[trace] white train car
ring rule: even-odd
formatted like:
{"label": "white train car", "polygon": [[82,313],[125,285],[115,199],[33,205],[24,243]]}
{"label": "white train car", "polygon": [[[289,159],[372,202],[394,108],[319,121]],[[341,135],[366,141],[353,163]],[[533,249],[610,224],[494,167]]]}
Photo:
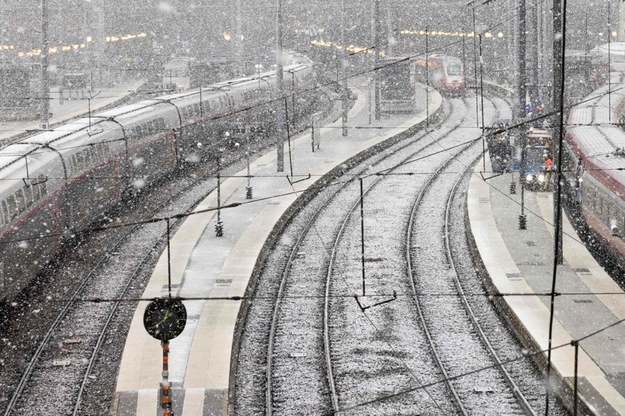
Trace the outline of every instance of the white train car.
{"label": "white train car", "polygon": [[[272,110],[285,98],[276,96],[276,74],[271,72],[148,100],[99,113],[89,119],[81,119],[10,145],[0,150],[0,301],[10,301],[25,288],[59,251],[66,237],[88,230],[89,226],[102,218],[124,197],[130,198],[175,171],[214,156],[218,148],[228,150],[227,136],[222,133],[236,123],[262,123],[267,130],[275,123]],[[287,101],[304,103],[316,85],[311,61],[300,55],[291,55],[285,67],[285,95]],[[292,118],[305,113],[296,111],[291,103]]]}
{"label": "white train car", "polygon": [[[569,112],[565,138],[566,164],[564,166],[565,184],[570,196],[589,229],[602,240],[610,253],[618,256],[621,262],[625,259],[625,244],[623,231],[625,227],[625,131],[617,124],[625,102],[625,85],[612,86],[611,98],[608,98],[607,86],[603,87],[572,108]],[[613,107],[607,107],[610,100]]]}

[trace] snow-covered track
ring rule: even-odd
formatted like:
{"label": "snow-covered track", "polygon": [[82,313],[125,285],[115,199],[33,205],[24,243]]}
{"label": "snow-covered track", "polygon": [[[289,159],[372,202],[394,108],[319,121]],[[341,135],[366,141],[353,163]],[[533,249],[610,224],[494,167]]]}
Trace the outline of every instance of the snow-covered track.
{"label": "snow-covered track", "polygon": [[[484,414],[496,408],[509,415],[534,414],[516,391],[528,392],[528,387],[516,386],[503,375],[489,378],[483,390],[475,383],[471,386],[442,353],[441,361],[447,375],[436,366],[423,326],[445,327],[446,321],[436,323],[426,318],[424,326],[417,317],[416,304],[429,295],[430,290],[411,290],[406,266],[412,245],[407,239],[409,223],[430,229],[427,243],[455,250],[445,234],[463,234],[454,241],[464,238],[464,230],[446,230],[444,224],[457,209],[451,210],[452,197],[463,192],[457,188],[482,149],[469,98],[468,100],[452,100],[453,112],[445,126],[429,131],[402,147],[392,146],[329,182],[315,197],[309,199],[283,229],[264,263],[252,297],[237,355],[235,406],[236,414],[290,414],[294,413],[327,414],[411,414],[427,412],[438,414],[467,414]],[[479,358],[466,365],[479,377],[500,370],[470,322],[466,308],[457,300],[464,295],[448,290],[440,297],[454,303],[454,307],[469,323],[467,336],[473,337],[470,349],[477,348]],[[429,216],[440,218],[436,226],[421,224],[422,219],[409,220],[412,206],[423,207],[419,192],[426,198],[429,190],[442,195],[437,207],[427,207]],[[365,256],[361,258],[359,205],[361,200],[358,177],[364,185]],[[526,362],[523,367],[529,374],[513,373],[510,378],[522,377],[520,383],[538,391],[538,387],[525,379],[540,380],[534,367]],[[443,250],[438,258],[426,259],[425,266],[449,268],[448,251]],[[493,346],[491,350],[503,350],[506,359],[522,348],[509,339],[509,346]],[[488,322],[486,332],[506,333],[501,322]],[[497,117],[494,109],[502,103],[488,103],[489,119]],[[436,351],[441,349],[436,336],[432,336]],[[445,189],[437,189],[438,180],[445,182]],[[485,402],[475,405],[476,394]]]}

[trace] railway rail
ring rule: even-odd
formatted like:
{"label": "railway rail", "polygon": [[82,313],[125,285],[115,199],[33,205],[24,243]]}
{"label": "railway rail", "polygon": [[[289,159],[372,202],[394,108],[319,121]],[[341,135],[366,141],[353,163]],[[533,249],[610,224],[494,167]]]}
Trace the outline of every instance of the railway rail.
{"label": "railway rail", "polygon": [[[464,336],[470,339],[470,345],[450,345],[448,340],[431,335],[429,345],[424,330],[449,330],[440,317],[418,322],[416,309],[430,291],[414,282],[435,275],[443,279],[454,270],[452,241],[460,245],[463,239],[442,226],[450,222],[451,199],[460,192],[458,186],[481,149],[471,116],[471,104],[455,99],[451,104],[456,108],[438,130],[422,132],[357,165],[310,201],[290,223],[274,246],[275,252],[265,263],[247,317],[238,353],[236,405],[237,414],[306,412],[326,414],[360,412],[365,407],[370,414],[430,412],[441,414],[486,414],[495,408],[507,414],[534,414],[541,401],[525,398],[524,393],[540,389],[540,378],[531,363],[524,362],[521,370],[508,376],[495,365],[482,392],[476,390],[475,381],[442,383],[443,379],[459,377],[459,369],[476,368],[504,360],[490,356],[522,354],[522,347],[509,340],[489,349],[473,327],[482,320],[467,318],[468,309],[459,302],[463,293],[441,298],[454,304],[454,313],[462,315]],[[369,178],[364,201],[375,221],[365,219],[365,245],[368,255],[361,253],[357,211],[360,199],[355,177]],[[415,258],[414,230],[407,224],[418,225],[431,231],[422,244],[448,248],[437,253],[426,250]],[[470,353],[460,355],[465,361],[460,368],[448,358],[464,346],[472,353],[475,347],[479,352],[478,357],[468,361]],[[445,271],[414,276],[405,271],[437,265]],[[440,194],[443,202],[422,210],[429,193]],[[410,218],[410,213],[426,212],[439,220]],[[436,367],[432,350],[441,351],[443,371]],[[399,242],[395,229],[405,229],[405,242]],[[503,324],[490,319],[487,323],[504,332]],[[495,112],[489,103],[489,117]],[[446,287],[444,293],[459,289]],[[415,288],[412,293],[407,275]],[[467,265],[458,268],[466,272]]]}
{"label": "railway rail", "polygon": [[[141,285],[141,274],[149,271],[147,265],[156,260],[155,255],[166,241],[167,230],[164,224],[154,223],[106,232],[108,238],[97,238],[80,249],[102,251],[94,245],[98,243],[106,245],[107,255],[99,257],[90,267],[88,274],[80,278],[80,284],[62,298],[57,299],[63,306],[45,332],[28,362],[14,391],[4,414],[8,415],[25,414],[37,414],[45,409],[52,411],[58,407],[58,396],[75,398],[70,402],[65,401],[64,407],[71,408],[74,415],[80,414],[83,394],[94,378],[92,371],[96,361],[104,359],[100,354],[103,344],[111,334],[110,327],[118,310],[119,302],[85,302],[81,299],[124,299],[133,285]],[[161,216],[189,210],[216,186],[216,180],[210,179],[209,187],[205,181],[178,180],[178,188],[166,184],[167,191],[153,192],[148,200],[141,201],[142,205],[152,207],[146,211],[141,209],[120,217],[118,222],[127,222],[148,216]],[[43,395],[36,393],[40,391],[55,391],[57,394]],[[115,241],[107,243],[102,240]]]}
{"label": "railway rail", "polygon": [[[136,301],[122,301],[139,297],[153,265],[166,244],[167,228],[164,222],[101,231],[90,235],[76,236],[75,242],[50,270],[24,297],[6,306],[1,315],[5,323],[5,342],[11,348],[0,351],[0,360],[4,368],[0,381],[5,387],[6,396],[0,397],[0,404],[5,410],[4,415],[37,414],[59,408],[59,397],[62,397],[63,408],[70,409],[72,414],[93,414],[101,411],[99,405],[106,402],[114,391],[115,376],[123,342],[116,340],[116,333],[126,334]],[[129,202],[110,214],[107,224],[132,223],[155,217],[163,217],[189,211],[217,186],[215,163],[208,163],[201,169],[195,169],[192,175],[181,174],[163,181],[140,198]],[[221,175],[239,171],[245,162],[245,157],[235,153],[223,155]],[[250,151],[256,154],[267,144],[263,142],[253,142]],[[84,303],[83,299],[122,300]],[[41,395],[40,391],[52,391],[56,393]],[[170,225],[172,230],[178,226],[173,220]]]}

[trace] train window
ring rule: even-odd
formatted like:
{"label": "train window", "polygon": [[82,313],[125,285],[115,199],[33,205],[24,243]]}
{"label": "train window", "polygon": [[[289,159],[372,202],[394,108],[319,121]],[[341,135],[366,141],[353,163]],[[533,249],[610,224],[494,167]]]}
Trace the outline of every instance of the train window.
{"label": "train window", "polygon": [[100,143],[95,146],[95,153],[99,159],[104,158],[105,152],[105,147],[104,145]]}
{"label": "train window", "polygon": [[82,151],[83,156],[85,165],[90,165],[91,163],[91,156],[90,149],[88,148]]}
{"label": "train window", "polygon": [[24,211],[26,207],[26,202],[23,190],[21,189],[17,191],[15,195],[17,203],[17,207],[18,213],[20,213]]}
{"label": "train window", "polygon": [[42,175],[40,177],[41,181],[38,185],[39,190],[42,197],[46,195],[47,195],[47,178],[44,182],[44,179]]}
{"label": "train window", "polygon": [[97,153],[97,148],[94,146],[90,146],[88,149],[90,157],[90,160],[95,163],[98,160],[99,156]]}
{"label": "train window", "polygon": [[10,222],[12,220],[17,216],[18,212],[17,207],[17,203],[15,198],[14,195],[10,195],[7,199],[8,211],[8,216]]}
{"label": "train window", "polygon": [[38,201],[42,196],[41,191],[41,187],[39,183],[35,183],[31,187],[30,186],[33,197],[33,201]]}
{"label": "train window", "polygon": [[72,174],[77,170],[77,161],[75,155],[71,155],[69,159],[69,173]]}
{"label": "train window", "polygon": [[166,130],[166,124],[163,118],[159,118],[158,121],[158,125],[159,131],[163,131]]}
{"label": "train window", "polygon": [[82,153],[81,154],[80,152],[75,154],[76,162],[76,166],[78,171],[82,167],[84,163],[84,159]]}
{"label": "train window", "polygon": [[9,220],[8,209],[6,201],[3,200],[0,204],[0,221],[2,225],[6,225],[7,224]]}
{"label": "train window", "polygon": [[33,190],[33,186],[25,186],[23,189],[24,195],[26,202],[26,207],[30,207],[33,204],[34,200]]}

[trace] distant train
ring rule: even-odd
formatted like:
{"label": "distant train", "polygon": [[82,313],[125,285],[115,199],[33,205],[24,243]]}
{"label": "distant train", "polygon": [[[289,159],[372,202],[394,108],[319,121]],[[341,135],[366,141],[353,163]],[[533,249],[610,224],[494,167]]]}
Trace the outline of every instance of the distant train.
{"label": "distant train", "polygon": [[523,127],[511,129],[511,125],[522,124],[517,121],[499,120],[491,126],[485,136],[492,168],[494,173],[501,173],[519,171],[521,184],[527,189],[534,191],[542,191],[550,189],[549,181],[553,170],[544,168],[546,158],[552,159],[552,134],[545,130],[533,127],[529,128]]}
{"label": "distant train", "polygon": [[464,93],[466,86],[464,67],[461,60],[455,57],[437,54],[429,55],[427,60],[424,58],[415,60],[416,68],[417,80],[424,83],[429,82],[429,85],[437,89],[443,94],[454,96],[458,96]]}
{"label": "distant train", "polygon": [[[625,244],[623,231],[625,227],[625,130],[617,123],[622,123],[621,115],[625,104],[625,84],[613,85],[609,98],[607,85],[596,91],[569,111],[565,139],[565,160],[563,164],[564,182],[569,197],[589,228],[602,239],[612,253],[619,255],[620,259],[625,259]],[[612,108],[607,104],[611,101]]]}
{"label": "distant train", "polygon": [[[125,197],[130,198],[175,171],[214,158],[218,150],[235,151],[236,147],[232,136],[225,133],[233,128],[235,119],[226,115],[236,114],[236,123],[244,122],[261,126],[266,130],[273,130],[275,122],[273,112],[277,102],[283,102],[276,94],[276,72],[268,72],[251,77],[216,84],[202,90],[193,90],[147,100],[96,114],[89,119],[81,119],[9,145],[0,151],[0,300],[11,300],[37,275],[61,248],[65,237],[85,230],[96,221],[105,219],[108,212]],[[289,117],[303,120],[315,98],[310,95],[316,84],[312,61],[300,55],[292,54],[284,68],[285,96],[289,97]]]}

